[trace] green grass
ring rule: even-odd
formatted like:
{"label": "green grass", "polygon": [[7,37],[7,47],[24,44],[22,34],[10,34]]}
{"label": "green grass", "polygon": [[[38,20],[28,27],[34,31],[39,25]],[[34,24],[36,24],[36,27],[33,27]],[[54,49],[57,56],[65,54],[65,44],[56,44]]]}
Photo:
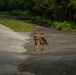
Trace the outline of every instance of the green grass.
{"label": "green grass", "polygon": [[2,24],[6,26],[7,27],[8,27],[17,32],[31,32],[35,30],[35,29],[32,25],[21,21],[15,20],[10,19],[0,18],[0,24]]}

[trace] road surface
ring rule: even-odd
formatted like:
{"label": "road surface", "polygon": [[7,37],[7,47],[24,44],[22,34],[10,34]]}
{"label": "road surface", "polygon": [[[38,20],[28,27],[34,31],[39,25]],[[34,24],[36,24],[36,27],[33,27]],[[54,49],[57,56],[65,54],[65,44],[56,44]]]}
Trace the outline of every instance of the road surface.
{"label": "road surface", "polygon": [[0,75],[11,75],[19,73],[18,68],[18,63],[22,62],[22,61],[28,57],[30,55],[26,55],[22,53],[27,51],[26,50],[24,47],[25,44],[28,44],[26,43],[30,41],[26,40],[31,38],[29,35],[29,33],[17,33],[10,29],[0,24]]}
{"label": "road surface", "polygon": [[50,47],[50,49],[46,46],[44,51],[38,50],[40,51],[36,52],[34,50],[34,44],[33,37],[34,33],[31,34],[31,38],[32,37],[29,41],[30,41],[25,47],[27,50],[28,51],[23,54],[28,55],[30,55],[30,57],[29,57],[23,62],[19,65],[19,71],[23,72],[27,72],[32,74],[30,75],[76,75],[76,31],[61,31],[53,29],[43,27],[39,26],[37,26],[35,25],[38,31],[40,32],[44,32],[48,43]]}

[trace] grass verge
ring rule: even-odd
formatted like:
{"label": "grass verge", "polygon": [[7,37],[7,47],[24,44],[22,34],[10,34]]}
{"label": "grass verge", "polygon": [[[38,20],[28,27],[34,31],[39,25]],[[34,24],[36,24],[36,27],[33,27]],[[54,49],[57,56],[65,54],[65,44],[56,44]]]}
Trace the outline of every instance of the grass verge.
{"label": "grass verge", "polygon": [[10,28],[17,32],[31,32],[35,30],[35,29],[32,25],[21,21],[15,20],[10,19],[0,18],[0,24],[6,25],[5,26]]}

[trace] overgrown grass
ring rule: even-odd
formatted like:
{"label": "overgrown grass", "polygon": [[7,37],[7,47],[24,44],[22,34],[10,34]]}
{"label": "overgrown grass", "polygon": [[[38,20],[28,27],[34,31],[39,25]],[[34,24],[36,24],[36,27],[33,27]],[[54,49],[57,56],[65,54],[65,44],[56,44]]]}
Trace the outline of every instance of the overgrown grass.
{"label": "overgrown grass", "polygon": [[0,24],[6,25],[5,26],[10,28],[17,32],[31,32],[35,30],[35,29],[32,25],[21,21],[15,20],[10,19],[0,18]]}

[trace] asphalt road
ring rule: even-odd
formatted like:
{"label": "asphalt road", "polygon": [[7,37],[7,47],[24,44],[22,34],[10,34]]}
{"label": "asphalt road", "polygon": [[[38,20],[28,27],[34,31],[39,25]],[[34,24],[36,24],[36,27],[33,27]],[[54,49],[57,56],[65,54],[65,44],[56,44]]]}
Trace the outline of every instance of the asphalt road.
{"label": "asphalt road", "polygon": [[[37,52],[34,51],[34,44],[33,37],[34,33],[31,34],[31,38],[32,37],[29,41],[30,41],[26,46],[25,44],[25,48],[27,49],[27,52],[23,53],[26,55],[30,55],[30,57],[29,57],[23,62],[19,65],[19,71],[23,72],[32,73],[30,74],[26,74],[29,75],[76,75],[76,31],[61,31],[53,29],[45,28],[40,26],[36,26],[37,30],[40,32],[44,32],[48,43],[50,47],[50,49],[46,46],[45,45],[45,50],[43,51],[40,50]],[[26,75],[25,73],[24,75]],[[35,27],[35,24],[34,25]]]}

